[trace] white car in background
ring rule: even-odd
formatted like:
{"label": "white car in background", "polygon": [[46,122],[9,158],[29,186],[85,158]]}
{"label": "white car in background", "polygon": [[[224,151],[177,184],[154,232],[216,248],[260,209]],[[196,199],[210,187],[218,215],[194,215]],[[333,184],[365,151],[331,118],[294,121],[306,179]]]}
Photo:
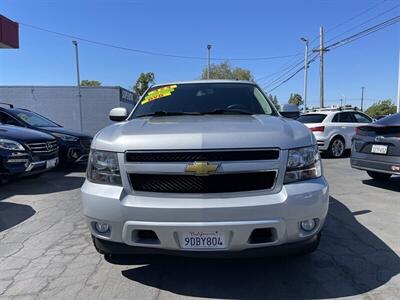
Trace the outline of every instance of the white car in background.
{"label": "white car in background", "polygon": [[314,134],[317,140],[317,143],[320,151],[324,152],[333,157],[338,158],[343,156],[346,150],[351,149],[351,141],[357,127],[369,124],[373,122],[371,118],[362,112],[354,110],[328,110],[330,111],[320,110],[321,111],[310,112],[301,116],[296,120],[307,126]]}

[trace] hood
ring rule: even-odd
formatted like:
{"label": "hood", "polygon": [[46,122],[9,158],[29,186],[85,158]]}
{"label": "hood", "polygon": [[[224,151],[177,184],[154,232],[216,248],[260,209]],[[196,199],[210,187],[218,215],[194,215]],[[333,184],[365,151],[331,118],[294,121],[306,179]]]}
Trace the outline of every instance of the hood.
{"label": "hood", "polygon": [[315,144],[315,139],[312,133],[301,123],[290,119],[264,115],[205,115],[203,116],[173,116],[140,118],[115,124],[105,128],[97,134],[92,145],[95,149],[122,152],[129,150],[144,150],[205,149],[250,148],[277,147],[275,148],[286,149],[307,146]]}
{"label": "hood", "polygon": [[23,127],[19,127],[10,125],[0,125],[0,138],[4,139],[8,139],[24,143],[39,142],[52,141],[56,139],[52,136],[47,134],[36,130],[28,129]]}
{"label": "hood", "polygon": [[65,134],[81,138],[92,138],[91,136],[87,134],[81,133],[80,132],[64,128],[65,127],[40,127],[39,131],[40,130],[45,131],[51,134],[51,132],[63,134]]}

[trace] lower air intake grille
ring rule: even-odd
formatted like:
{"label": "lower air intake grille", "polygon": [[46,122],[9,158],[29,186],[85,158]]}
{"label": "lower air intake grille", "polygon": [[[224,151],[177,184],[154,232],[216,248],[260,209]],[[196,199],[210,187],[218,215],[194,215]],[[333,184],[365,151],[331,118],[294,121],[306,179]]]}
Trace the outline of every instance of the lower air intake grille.
{"label": "lower air intake grille", "polygon": [[164,175],[142,174],[130,174],[130,179],[132,184],[132,188],[137,191],[168,193],[222,193],[270,189],[273,188],[277,171],[266,171],[264,172],[228,174],[218,174],[206,176],[182,175]]}

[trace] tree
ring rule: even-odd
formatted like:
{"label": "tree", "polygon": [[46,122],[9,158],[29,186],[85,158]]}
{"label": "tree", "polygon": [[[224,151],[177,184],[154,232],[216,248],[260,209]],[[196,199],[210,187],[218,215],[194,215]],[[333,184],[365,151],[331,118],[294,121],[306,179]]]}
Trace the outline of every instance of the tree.
{"label": "tree", "polygon": [[396,105],[389,99],[385,100],[382,100],[375,103],[368,108],[365,112],[370,116],[374,118],[375,117],[379,116],[392,114],[396,113]]}
{"label": "tree", "polygon": [[[237,80],[241,80],[254,81],[254,78],[250,70],[241,68],[239,67],[232,67],[228,61],[225,61],[219,64],[211,64],[210,69],[210,79],[218,79]],[[201,78],[203,79],[207,79],[207,76],[208,72],[207,68],[203,68]]]}
{"label": "tree", "polygon": [[145,73],[141,73],[138,78],[133,88],[137,95],[141,96],[149,87],[150,85],[154,84],[155,80],[155,76],[153,72],[149,72]]}
{"label": "tree", "polygon": [[288,102],[290,104],[294,104],[298,106],[302,105],[304,103],[301,95],[297,93],[293,93],[295,94],[291,94],[289,99]]}
{"label": "tree", "polygon": [[101,82],[96,80],[82,80],[81,82],[81,86],[90,86],[92,87],[97,86],[101,86]]}
{"label": "tree", "polygon": [[273,94],[267,94],[267,97],[269,101],[273,103],[273,104],[277,110],[280,110],[280,107],[277,97],[272,95]]}

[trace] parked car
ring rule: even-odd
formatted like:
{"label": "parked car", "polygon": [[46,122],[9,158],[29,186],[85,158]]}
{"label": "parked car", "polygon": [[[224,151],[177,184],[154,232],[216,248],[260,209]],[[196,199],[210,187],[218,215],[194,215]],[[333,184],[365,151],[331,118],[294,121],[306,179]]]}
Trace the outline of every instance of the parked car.
{"label": "parked car", "polygon": [[0,125],[0,177],[5,178],[31,175],[35,175],[44,172],[53,168],[58,164],[58,148],[56,139],[52,136],[38,131],[19,127],[4,125]]}
{"label": "parked car", "polygon": [[345,153],[345,151],[351,149],[351,140],[355,133],[356,128],[361,125],[366,125],[372,123],[372,119],[367,115],[359,111],[351,110],[342,110],[326,111],[322,110],[320,111],[312,112],[301,115],[297,120],[298,121],[304,123],[315,135],[319,149],[331,156],[337,158],[342,157]]}
{"label": "parked car", "polygon": [[8,105],[9,108],[0,107],[0,124],[5,124],[24,127],[45,132],[55,137],[59,146],[59,155],[61,164],[67,164],[83,162],[87,161],[92,139],[90,135],[67,129],[39,114],[26,109],[18,108],[14,108],[14,106],[10,104],[2,103]]}
{"label": "parked car", "polygon": [[328,209],[329,196],[327,183],[322,173],[321,161],[314,136],[302,123],[281,116],[267,99],[261,88],[252,82],[238,81],[196,81],[157,85],[147,91],[129,117],[126,108],[115,108],[110,113],[110,119],[119,122],[100,131],[94,140],[88,165],[87,178],[81,190],[83,209],[96,249],[106,255],[144,253],[172,253],[180,255],[220,255],[224,256],[254,253],[310,253],[317,248]]}
{"label": "parked car", "polygon": [[379,120],[374,123],[367,126],[362,126],[357,129],[357,133],[353,139],[351,162],[351,166],[357,169],[366,170],[370,177],[377,180],[387,180],[393,175],[400,175],[400,114],[398,113]]}

